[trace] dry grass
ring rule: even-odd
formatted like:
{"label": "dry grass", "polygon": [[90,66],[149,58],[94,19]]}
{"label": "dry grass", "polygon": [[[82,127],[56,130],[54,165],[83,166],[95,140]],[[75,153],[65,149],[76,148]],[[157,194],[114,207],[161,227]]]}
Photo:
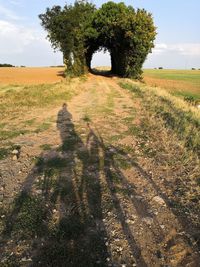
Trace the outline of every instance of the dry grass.
{"label": "dry grass", "polygon": [[127,79],[127,83],[122,83],[121,86],[133,92],[140,97],[143,97],[143,103],[146,109],[151,112],[155,119],[158,117],[162,119],[166,127],[172,129],[174,133],[176,133],[184,145],[196,153],[199,157],[200,155],[200,110],[181,99],[172,95],[166,91],[160,88],[156,88],[143,85],[139,83],[134,82]]}
{"label": "dry grass", "polygon": [[51,125],[53,121],[52,117],[54,116],[54,110],[61,106],[64,102],[68,102],[74,96],[81,92],[82,88],[80,79],[73,79],[71,82],[70,80],[54,84],[28,85],[6,85],[0,86],[0,111],[1,109],[0,118],[0,140],[8,140],[16,137],[23,134],[33,132],[40,132],[48,129]]}

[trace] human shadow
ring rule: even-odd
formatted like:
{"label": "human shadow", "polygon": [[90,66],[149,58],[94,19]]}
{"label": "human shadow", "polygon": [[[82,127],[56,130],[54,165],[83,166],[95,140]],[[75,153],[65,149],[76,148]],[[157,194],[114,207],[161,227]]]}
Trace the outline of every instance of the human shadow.
{"label": "human shadow", "polygon": [[[124,162],[129,163],[131,167],[135,169],[153,188],[158,196],[163,200],[166,206],[175,217],[182,227],[186,234],[186,235],[182,237],[184,241],[194,252],[193,259],[193,264],[198,264],[200,258],[198,254],[198,247],[192,243],[188,237],[188,234],[192,236],[192,231],[198,233],[198,229],[190,222],[190,228],[188,228],[189,220],[186,218],[181,219],[180,214],[173,207],[168,197],[157,184],[149,173],[142,168],[135,160],[122,149],[114,146],[106,146],[100,134],[97,135],[91,128],[90,133],[96,141],[103,151],[104,165],[104,173],[108,189],[109,189],[112,201],[123,230],[123,232],[129,244],[132,253],[138,266],[149,266],[150,262],[145,262],[142,252],[140,245],[135,239],[129,223],[127,223],[127,215],[122,205],[121,200],[118,196],[119,189],[124,195],[124,197],[128,198],[135,210],[137,215],[140,219],[151,218],[152,220],[152,224],[150,228],[148,228],[148,232],[152,232],[154,238],[158,245],[157,248],[161,247],[165,239],[163,229],[157,219],[155,214],[151,213],[151,208],[150,203],[141,196],[139,196],[132,183],[130,183],[115,159],[115,155],[123,157]],[[181,262],[182,266],[190,262],[190,258],[187,253]],[[158,249],[155,253],[155,257],[158,261],[162,257],[161,251]],[[170,240],[167,243],[166,249],[171,246],[169,242],[172,242],[172,246],[174,241]],[[132,262],[128,262],[127,258],[127,264],[131,266]]]}
{"label": "human shadow", "polygon": [[[88,137],[86,146],[77,133],[74,126],[71,113],[67,110],[67,105],[64,103],[57,116],[57,128],[60,132],[61,146],[57,149],[53,149],[47,153],[43,153],[38,157],[35,165],[26,179],[17,198],[14,200],[13,207],[6,220],[3,234],[1,250],[2,259],[5,261],[8,249],[16,250],[17,244],[22,243],[26,244],[27,248],[20,254],[12,253],[12,257],[7,260],[14,262],[15,266],[21,266],[21,258],[31,258],[31,262],[28,262],[28,266],[92,266],[107,266],[107,260],[109,253],[106,245],[107,235],[104,225],[101,203],[101,190],[99,168],[100,163],[98,150],[94,141],[91,137]],[[11,247],[10,240],[15,240]]]}
{"label": "human shadow", "polygon": [[[52,149],[46,153],[42,153],[22,186],[21,191],[15,200],[11,211],[8,215],[4,227],[0,257],[4,260],[8,253],[7,248],[12,250],[8,258],[10,262],[14,262],[14,266],[21,266],[21,258],[27,259],[26,266],[67,266],[71,267],[120,266],[125,263],[127,267],[135,265],[142,267],[151,265],[145,256],[145,244],[149,242],[143,238],[143,246],[141,245],[128,217],[123,198],[129,202],[140,222],[145,217],[150,218],[153,222],[151,226],[145,228],[153,237],[158,244],[162,243],[164,235],[156,216],[150,213],[150,205],[144,197],[142,202],[138,196],[136,186],[127,179],[115,156],[120,156],[140,173],[142,177],[150,183],[158,195],[162,197],[171,210],[167,197],[148,173],[122,149],[105,143],[98,130],[88,123],[85,129],[88,133],[84,142],[78,133],[66,104],[58,111],[56,126],[60,134],[61,144],[58,149]],[[126,249],[131,252],[131,256],[122,256],[120,251],[114,254],[109,244],[112,243],[112,233],[115,229],[115,223],[120,226],[118,230],[121,234],[117,233],[127,245]],[[160,252],[156,255],[152,255],[154,261],[160,264]],[[114,215],[112,221],[106,221],[108,212]],[[177,218],[177,214],[172,210]],[[118,249],[117,245],[114,250]]]}

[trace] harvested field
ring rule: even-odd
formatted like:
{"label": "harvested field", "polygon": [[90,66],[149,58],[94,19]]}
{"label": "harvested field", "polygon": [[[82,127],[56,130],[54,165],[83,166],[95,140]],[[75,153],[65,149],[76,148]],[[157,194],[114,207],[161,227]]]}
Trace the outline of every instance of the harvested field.
{"label": "harvested field", "polygon": [[37,67],[33,68],[34,67],[20,68],[16,68],[18,67],[14,68],[0,68],[0,84],[4,85],[13,84],[42,84],[47,83],[47,84],[59,82],[63,79],[62,74],[62,73],[64,69],[61,67],[49,68],[51,67],[40,67],[42,68]]}
{"label": "harvested field", "polygon": [[171,70],[146,69],[144,72],[143,77],[146,84],[151,86],[160,87],[164,88],[172,94],[177,96],[186,97],[190,96],[198,100],[200,99],[200,70]]}

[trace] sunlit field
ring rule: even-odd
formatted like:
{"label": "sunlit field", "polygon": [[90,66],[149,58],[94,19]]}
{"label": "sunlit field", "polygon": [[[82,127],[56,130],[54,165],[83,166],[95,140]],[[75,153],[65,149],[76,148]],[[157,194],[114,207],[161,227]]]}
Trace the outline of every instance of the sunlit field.
{"label": "sunlit field", "polygon": [[165,89],[174,95],[179,96],[185,98],[189,98],[200,101],[200,70],[175,70],[153,69],[145,69],[143,74],[144,80],[147,84],[152,86],[161,87]]}

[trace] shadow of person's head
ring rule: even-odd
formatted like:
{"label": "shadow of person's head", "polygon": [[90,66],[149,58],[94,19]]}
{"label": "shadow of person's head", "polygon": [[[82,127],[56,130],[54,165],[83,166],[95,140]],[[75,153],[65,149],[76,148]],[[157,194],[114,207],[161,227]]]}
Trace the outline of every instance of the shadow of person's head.
{"label": "shadow of person's head", "polygon": [[73,135],[74,129],[74,125],[72,121],[72,114],[68,111],[67,104],[65,103],[63,103],[62,107],[59,111],[57,117],[57,129],[59,130],[62,143],[66,141],[66,139]]}

